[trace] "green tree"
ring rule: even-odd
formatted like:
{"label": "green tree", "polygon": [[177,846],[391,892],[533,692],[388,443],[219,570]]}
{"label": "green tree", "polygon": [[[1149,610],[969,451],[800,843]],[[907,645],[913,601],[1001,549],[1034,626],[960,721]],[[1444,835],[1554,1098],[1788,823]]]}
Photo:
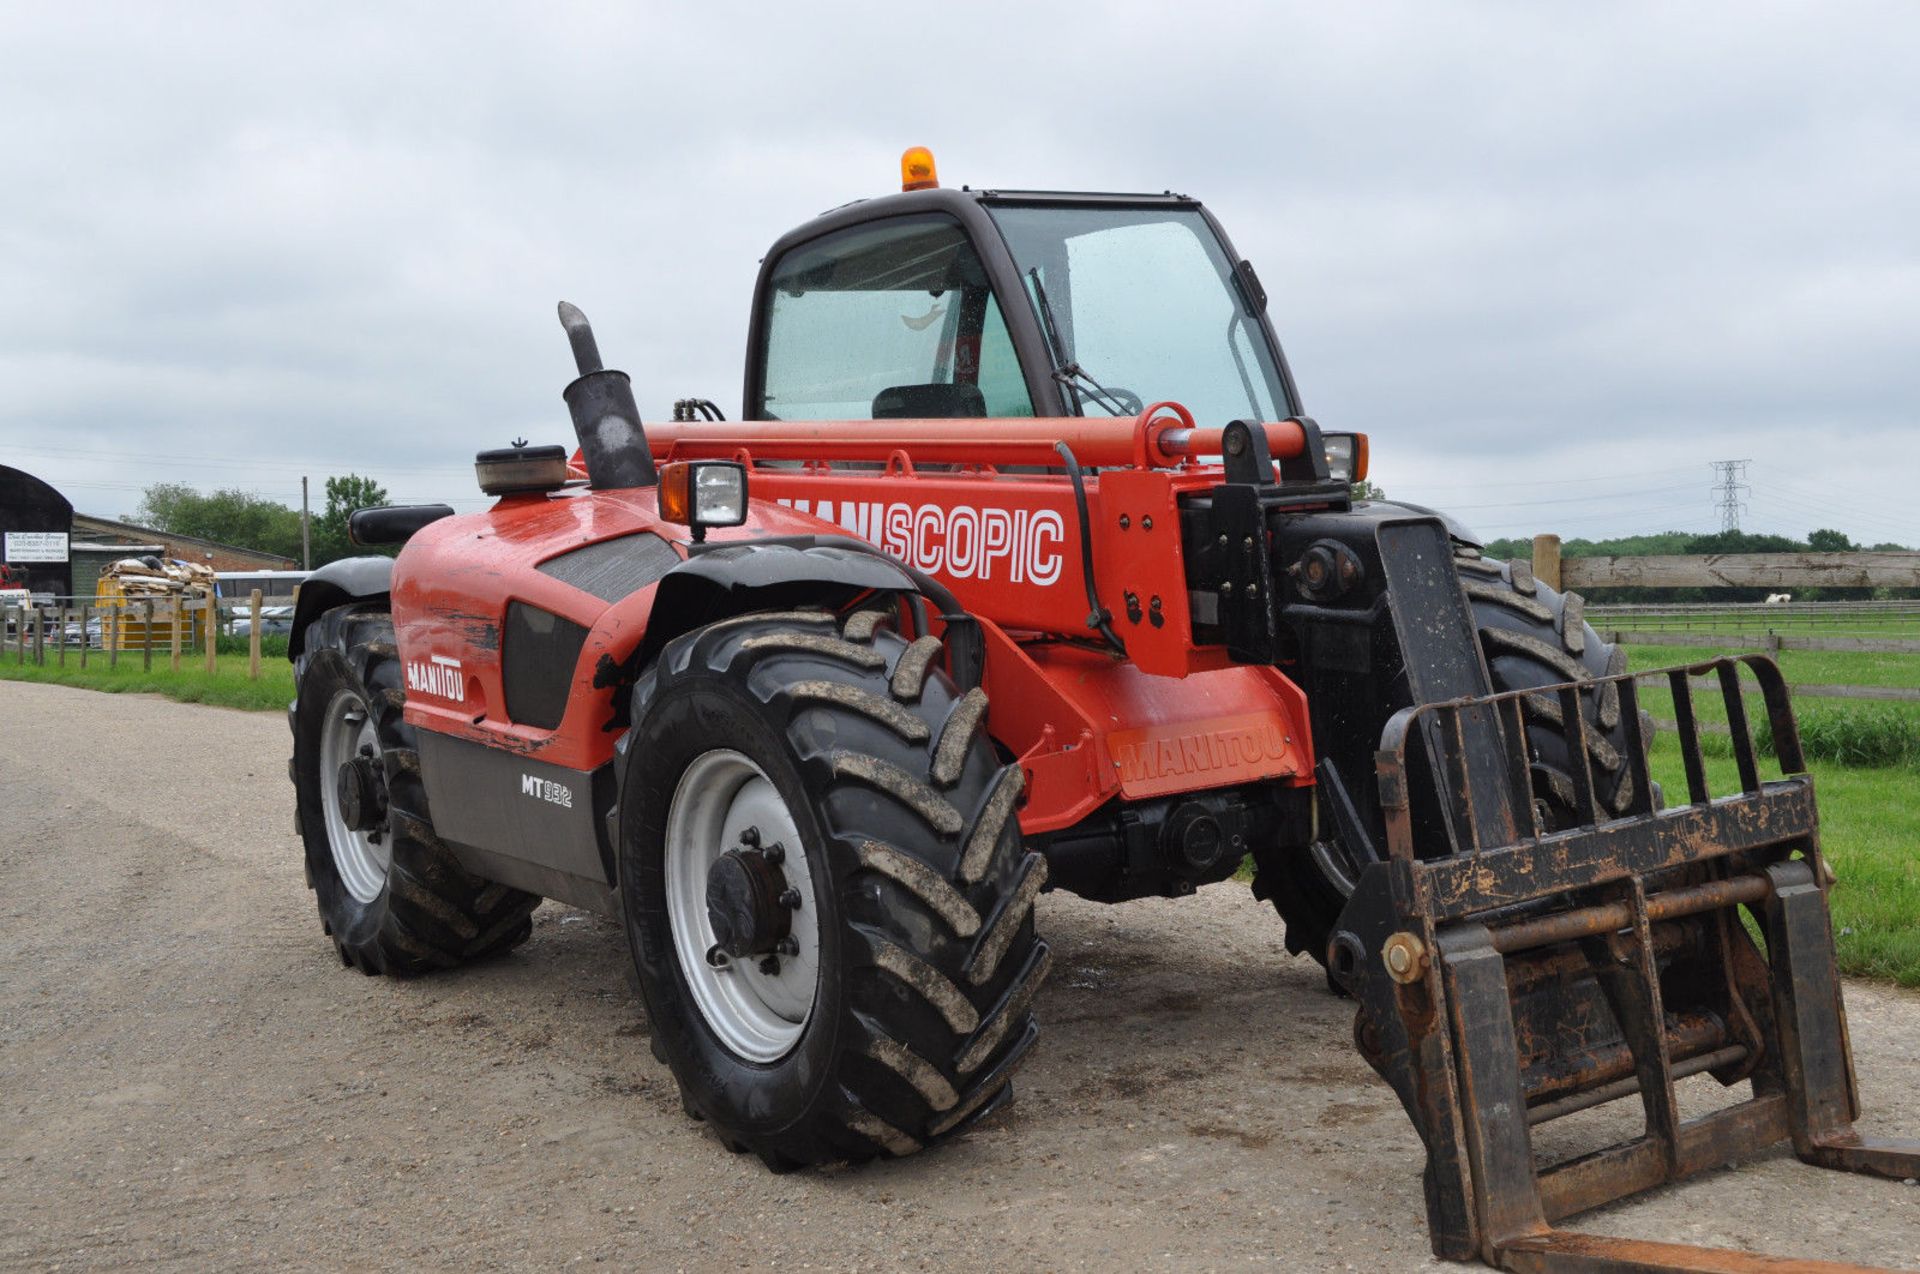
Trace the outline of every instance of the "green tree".
{"label": "green tree", "polygon": [[1530,560],[1532,550],[1531,539],[1517,537],[1502,537],[1489,540],[1481,547],[1486,556],[1502,561],[1518,559]]}
{"label": "green tree", "polygon": [[1817,552],[1846,552],[1855,551],[1857,547],[1844,532],[1832,529],[1816,529],[1809,534],[1808,543],[1811,550]]}
{"label": "green tree", "polygon": [[1383,500],[1387,497],[1383,489],[1369,480],[1363,480],[1351,484],[1351,498],[1355,501],[1370,501]]}
{"label": "green tree", "polygon": [[163,483],[145,489],[141,505],[128,520],[176,535],[189,535],[229,545],[300,559],[300,520],[297,510],[239,489],[224,489],[204,494],[185,484]]}
{"label": "green tree", "polygon": [[391,502],[387,491],[372,479],[355,474],[326,478],[324,510],[314,521],[311,529],[313,565],[317,567],[339,558],[378,552],[391,555],[398,550],[392,548],[364,549],[352,544],[348,536],[347,523],[350,514],[359,509],[382,506]]}

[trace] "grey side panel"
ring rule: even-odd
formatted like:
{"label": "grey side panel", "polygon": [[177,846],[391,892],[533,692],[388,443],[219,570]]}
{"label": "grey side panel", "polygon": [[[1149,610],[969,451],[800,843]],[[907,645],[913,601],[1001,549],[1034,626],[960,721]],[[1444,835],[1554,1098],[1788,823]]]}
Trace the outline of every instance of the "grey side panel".
{"label": "grey side panel", "polygon": [[543,561],[535,569],[609,602],[616,602],[662,577],[682,560],[663,538],[649,532],[640,532],[591,544]]}
{"label": "grey side panel", "polygon": [[359,599],[383,596],[390,592],[394,559],[383,556],[365,556],[338,560],[315,571],[299,585],[295,612],[289,646],[289,659],[303,654],[306,628],[321,614],[335,606]]}
{"label": "grey side panel", "polygon": [[615,791],[611,764],[589,773],[535,761],[515,753],[422,730],[418,733],[422,775],[436,832],[468,869],[487,878],[583,908],[616,915],[608,868],[612,853],[603,838]]}

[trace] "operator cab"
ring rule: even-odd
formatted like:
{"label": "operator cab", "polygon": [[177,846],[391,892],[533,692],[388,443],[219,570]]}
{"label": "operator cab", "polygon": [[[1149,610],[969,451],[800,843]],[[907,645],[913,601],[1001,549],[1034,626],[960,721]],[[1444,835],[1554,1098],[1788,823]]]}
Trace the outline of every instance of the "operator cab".
{"label": "operator cab", "polygon": [[1198,202],[1181,195],[1064,194],[939,189],[930,156],[916,148],[903,159],[903,193],[847,205],[787,234],[769,251],[756,288],[743,399],[745,419],[838,420],[1134,415],[1152,401],[1179,400],[1203,423],[1283,419],[1298,413],[1297,395],[1265,313],[1265,295],[1249,264],[1235,256],[1220,227]]}

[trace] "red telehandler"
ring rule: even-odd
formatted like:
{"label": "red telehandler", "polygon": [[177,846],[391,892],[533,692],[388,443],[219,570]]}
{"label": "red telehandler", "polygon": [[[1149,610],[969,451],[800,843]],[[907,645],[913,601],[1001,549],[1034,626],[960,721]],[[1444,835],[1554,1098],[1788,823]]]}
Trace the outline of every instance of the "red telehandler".
{"label": "red telehandler", "polygon": [[[1426,1145],[1428,1224],[1436,1253],[1524,1269],[1748,1268],[1761,1257],[1564,1233],[1559,1218],[1786,1140],[1810,1163],[1901,1178],[1920,1173],[1915,1147],[1861,1137],[1812,796],[1781,676],[1760,656],[1647,675],[1671,695],[1687,791],[1661,793],[1649,772],[1650,725],[1623,657],[1583,621],[1581,599],[1483,555],[1471,532],[1434,510],[1354,497],[1369,444],[1304,416],[1256,275],[1201,204],[1185,196],[943,190],[920,150],[904,157],[905,191],[827,212],[774,244],[755,290],[740,423],[698,398],[643,429],[626,374],[605,368],[584,315],[560,306],[578,372],[565,391],[580,450],[517,443],[476,460],[491,509],[457,517],[445,505],[364,510],[351,519],[357,542],[405,547],[318,570],[297,597],[293,772],[310,885],[342,963],[367,973],[418,974],[513,948],[543,897],[623,920],[659,1056],[719,1140],[778,1169],[910,1153],[955,1134],[1009,1099],[1050,961],[1033,909],[1048,887],[1100,900],[1187,895],[1250,864],[1287,937],[1357,1003],[1356,1044],[1398,1095]],[[1536,1164],[1531,1126],[1613,1100],[1644,1114],[1638,1136],[1567,1164]],[[1702,677],[1731,727],[1739,790],[1710,792],[1694,695]],[[1704,1071],[1745,1096],[1711,1115],[1682,1118],[1674,1084]],[[1755,747],[1749,702],[1767,714],[1772,758]]]}

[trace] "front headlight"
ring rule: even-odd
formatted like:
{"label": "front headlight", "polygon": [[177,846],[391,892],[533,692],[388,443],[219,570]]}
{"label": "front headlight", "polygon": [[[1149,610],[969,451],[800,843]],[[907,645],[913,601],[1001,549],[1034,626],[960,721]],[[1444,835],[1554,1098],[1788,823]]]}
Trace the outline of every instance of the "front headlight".
{"label": "front headlight", "polygon": [[1367,477],[1368,463],[1368,441],[1366,435],[1357,433],[1324,433],[1322,437],[1325,457],[1330,479],[1351,484],[1362,481]]}
{"label": "front headlight", "polygon": [[703,541],[706,528],[741,525],[747,518],[747,483],[744,465],[737,461],[671,462],[659,470],[659,511],[665,520],[690,526],[695,542]]}
{"label": "front headlight", "polygon": [[746,515],[746,478],[743,466],[734,462],[706,462],[694,466],[692,479],[694,520],[702,526],[732,526],[744,523]]}

